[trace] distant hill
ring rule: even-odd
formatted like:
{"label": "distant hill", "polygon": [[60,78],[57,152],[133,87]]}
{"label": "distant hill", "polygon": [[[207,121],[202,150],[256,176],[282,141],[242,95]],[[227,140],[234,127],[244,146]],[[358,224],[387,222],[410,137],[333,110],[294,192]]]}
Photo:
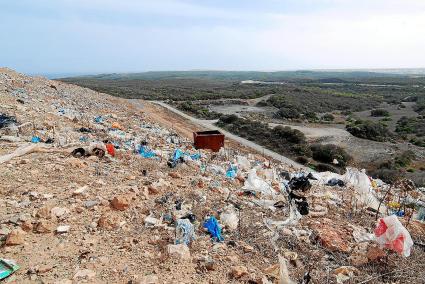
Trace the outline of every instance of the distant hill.
{"label": "distant hill", "polygon": [[[395,75],[394,73],[365,71],[317,71],[301,70],[299,71],[280,71],[272,72],[250,71],[153,71],[138,73],[119,73],[92,75],[74,77],[74,79],[83,79],[81,78],[100,80],[156,80],[179,79],[187,79],[191,78],[198,79],[221,80],[241,81],[246,80],[266,81],[303,80],[320,80],[333,79],[337,78],[341,80],[349,80],[374,78],[403,77],[411,77],[407,74]],[[66,79],[70,78],[62,78]]]}

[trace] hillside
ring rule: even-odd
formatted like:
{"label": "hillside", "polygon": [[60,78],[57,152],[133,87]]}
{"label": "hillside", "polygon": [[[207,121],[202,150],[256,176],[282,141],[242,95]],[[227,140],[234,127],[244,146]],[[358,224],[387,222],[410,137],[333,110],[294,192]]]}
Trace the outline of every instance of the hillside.
{"label": "hillside", "polygon": [[[371,180],[358,169],[349,169],[345,175],[326,173],[304,173],[272,160],[227,139],[223,150],[217,153],[194,149],[190,132],[198,127],[174,116],[162,108],[143,100],[131,101],[62,82],[30,77],[2,68],[0,72],[0,236],[2,258],[15,261],[21,268],[4,281],[18,283],[319,283],[422,283],[425,278],[425,227],[424,220],[425,192],[404,180],[391,187],[379,180]],[[404,250],[405,257],[396,252],[399,247],[383,248],[373,234],[380,219],[393,214],[407,230],[404,241],[413,240],[414,245]]]}

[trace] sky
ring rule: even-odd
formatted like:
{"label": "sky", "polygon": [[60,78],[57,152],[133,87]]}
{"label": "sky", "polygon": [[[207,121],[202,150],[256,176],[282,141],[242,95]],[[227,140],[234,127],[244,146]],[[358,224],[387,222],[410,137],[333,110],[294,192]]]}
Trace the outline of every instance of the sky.
{"label": "sky", "polygon": [[176,70],[258,70],[339,69],[382,68],[425,68],[425,0],[196,0],[0,0],[0,66],[5,66],[29,74],[82,74]]}

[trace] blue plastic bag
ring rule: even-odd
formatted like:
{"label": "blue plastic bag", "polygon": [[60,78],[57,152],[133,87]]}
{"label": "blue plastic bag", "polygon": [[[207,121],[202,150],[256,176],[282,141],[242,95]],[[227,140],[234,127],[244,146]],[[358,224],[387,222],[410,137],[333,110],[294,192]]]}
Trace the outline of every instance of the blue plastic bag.
{"label": "blue plastic bag", "polygon": [[211,235],[213,240],[220,242],[220,241],[224,241],[224,239],[221,235],[221,228],[218,223],[217,219],[213,216],[212,215],[209,219],[204,222],[203,227],[206,228]]}
{"label": "blue plastic bag", "polygon": [[232,179],[236,177],[237,169],[237,167],[235,166],[230,165],[227,171],[226,172],[226,177],[230,178]]}
{"label": "blue plastic bag", "polygon": [[176,161],[182,157],[183,157],[184,153],[179,149],[176,149],[174,152],[173,157],[173,161]]}
{"label": "blue plastic bag", "polygon": [[142,157],[147,158],[152,158],[156,156],[156,154],[152,151],[146,147],[145,146],[141,146],[139,150],[139,153]]}
{"label": "blue plastic bag", "polygon": [[94,121],[97,123],[102,123],[103,121],[103,117],[102,116],[98,116],[94,118]]}
{"label": "blue plastic bag", "polygon": [[41,138],[36,136],[33,136],[31,140],[32,143],[37,143],[41,142]]}

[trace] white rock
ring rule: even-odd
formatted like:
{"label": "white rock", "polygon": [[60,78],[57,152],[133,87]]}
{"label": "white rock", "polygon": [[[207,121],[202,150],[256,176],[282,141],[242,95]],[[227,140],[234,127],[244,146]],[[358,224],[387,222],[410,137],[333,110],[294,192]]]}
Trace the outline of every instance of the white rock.
{"label": "white rock", "polygon": [[70,230],[70,226],[68,225],[61,225],[60,227],[59,225],[56,229],[56,232],[59,233],[66,233]]}

